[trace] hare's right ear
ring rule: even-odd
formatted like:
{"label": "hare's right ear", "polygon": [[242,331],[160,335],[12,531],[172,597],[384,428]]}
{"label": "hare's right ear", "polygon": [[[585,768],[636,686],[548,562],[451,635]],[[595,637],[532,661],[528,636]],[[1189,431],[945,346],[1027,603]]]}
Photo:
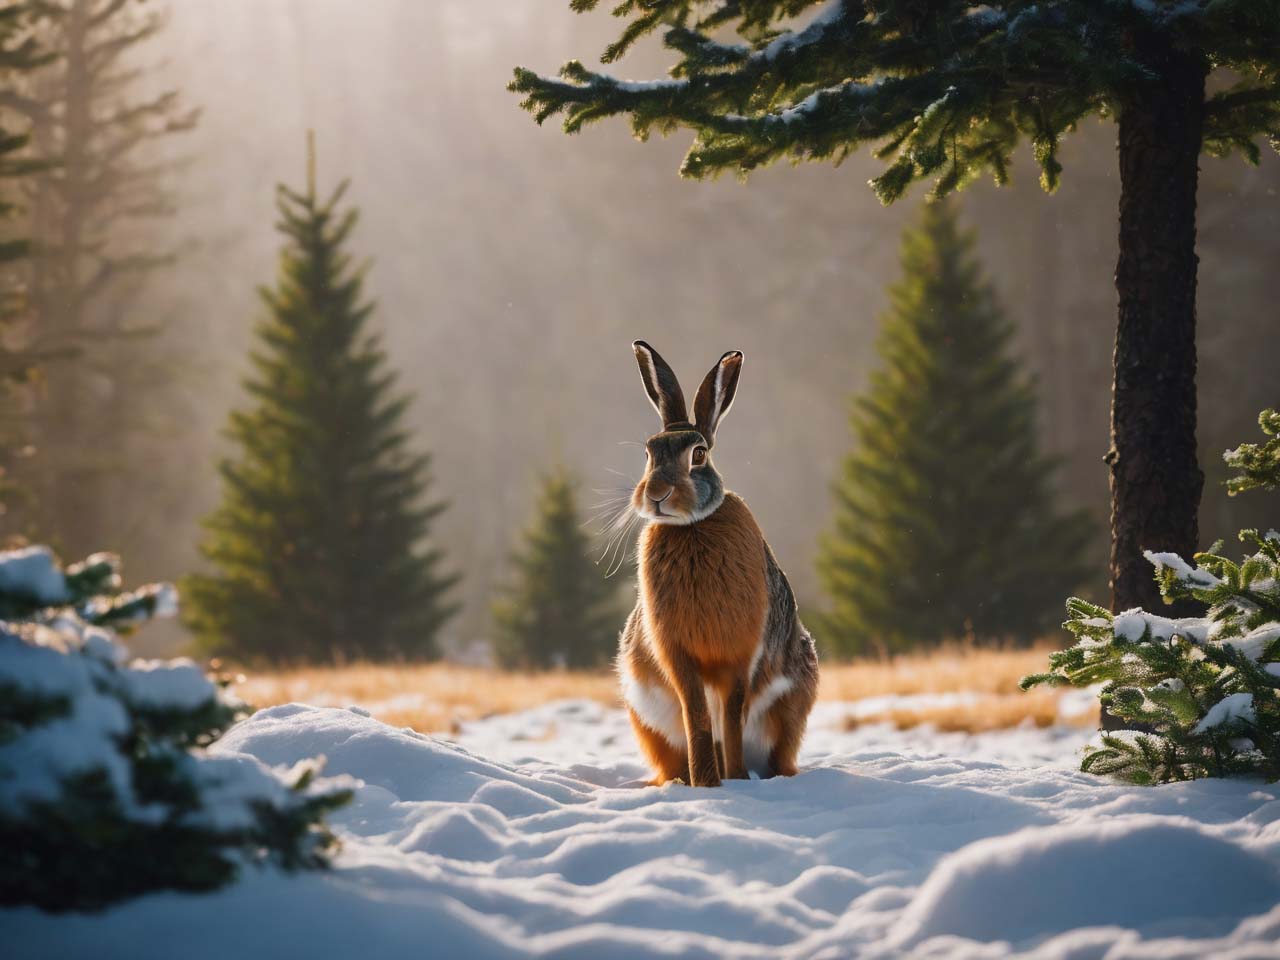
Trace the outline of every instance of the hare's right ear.
{"label": "hare's right ear", "polygon": [[661,418],[663,427],[687,423],[687,413],[683,394],[674,372],[658,353],[643,340],[635,340],[633,346],[646,392],[650,401]]}
{"label": "hare's right ear", "polygon": [[705,377],[695,397],[694,408],[696,426],[706,439],[708,447],[713,446],[716,432],[720,422],[731,406],[735,397],[743,356],[742,351],[727,351]]}

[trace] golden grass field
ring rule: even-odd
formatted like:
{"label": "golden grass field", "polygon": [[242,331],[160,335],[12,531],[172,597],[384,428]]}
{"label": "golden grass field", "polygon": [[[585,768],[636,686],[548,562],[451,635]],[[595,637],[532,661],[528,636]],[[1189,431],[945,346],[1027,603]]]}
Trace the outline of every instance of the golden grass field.
{"label": "golden grass field", "polygon": [[[455,732],[461,723],[491,715],[519,711],[564,698],[584,698],[619,706],[615,676],[608,672],[513,672],[447,664],[395,665],[354,664],[338,667],[306,667],[254,673],[236,683],[234,692],[253,705],[263,707],[294,701],[336,706],[359,705],[387,723],[429,733]],[[880,660],[822,665],[820,698],[829,701],[850,701],[879,696],[965,692],[977,695],[973,701],[960,705],[912,710],[897,709],[848,719],[849,725],[888,721],[903,729],[927,723],[946,731],[980,732],[1014,727],[1026,723],[1044,727],[1060,721],[1057,690],[1018,691],[1021,676],[1046,669],[1048,649],[998,650],[959,647]],[[1069,717],[1066,722],[1082,726],[1097,726],[1097,709]]]}

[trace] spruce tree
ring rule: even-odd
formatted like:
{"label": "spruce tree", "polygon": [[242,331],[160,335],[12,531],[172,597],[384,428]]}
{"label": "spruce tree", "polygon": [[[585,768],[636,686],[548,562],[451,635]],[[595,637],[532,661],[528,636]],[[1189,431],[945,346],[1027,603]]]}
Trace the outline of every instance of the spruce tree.
{"label": "spruce tree", "polygon": [[575,481],[563,465],[543,478],[533,523],[524,534],[521,547],[512,559],[515,581],[494,605],[495,632],[494,653],[501,664],[508,667],[540,668],[559,667],[582,668],[599,667],[612,657],[623,618],[617,588],[590,556],[591,543],[579,514]]}
{"label": "spruce tree", "polygon": [[38,348],[60,354],[60,362],[45,364],[31,415],[34,453],[17,471],[34,496],[27,521],[45,537],[75,555],[105,543],[128,551],[144,569],[150,555],[169,552],[169,539],[155,522],[164,490],[181,487],[181,458],[171,454],[186,425],[184,359],[174,355],[161,337],[169,320],[158,311],[147,284],[176,258],[161,224],[175,213],[170,141],[195,127],[199,113],[165,84],[153,61],[153,44],[167,21],[164,6],[151,0],[40,0],[31,4],[33,36],[51,56],[41,68],[28,74],[6,104],[30,125],[32,149],[51,162],[25,184],[33,252],[24,278],[27,304]]}
{"label": "spruce tree", "polygon": [[1060,598],[1083,580],[1082,551],[1090,530],[1083,515],[1056,512],[1051,487],[1051,464],[1038,452],[1034,390],[1009,351],[1014,328],[1001,312],[973,254],[974,236],[961,230],[949,202],[926,203],[919,224],[905,233],[902,248],[903,277],[892,288],[879,344],[882,363],[850,415],[857,448],[846,459],[837,485],[835,527],[820,549],[819,574],[832,604],[825,631],[834,649],[843,654],[901,649],[963,637],[1033,639],[1054,624]]}
{"label": "spruce tree", "polygon": [[[601,60],[614,63],[643,37],[658,31],[677,58],[667,80],[625,82],[570,61],[556,80],[518,68],[512,86],[539,122],[563,112],[568,133],[608,116],[627,115],[637,136],[688,128],[696,135],[681,172],[700,179],[727,170],[743,175],[772,161],[841,160],[868,145],[889,166],[871,182],[883,202],[895,201],[916,180],[933,178],[935,195],[946,195],[984,172],[1005,184],[1015,146],[1029,140],[1047,190],[1055,189],[1061,173],[1059,142],[1091,115],[1118,120],[1119,199],[1118,320],[1114,367],[1110,464],[1112,493],[1112,604],[1115,609],[1160,602],[1141,552],[1150,549],[1192,554],[1198,541],[1198,507],[1204,479],[1196,456],[1196,197],[1199,155],[1239,153],[1256,163],[1261,139],[1280,146],[1280,3],[1275,0],[1002,0],[978,4],[953,0],[623,0],[611,9],[626,25]],[[569,0],[576,12],[595,10],[599,0]]]}
{"label": "spruce tree", "polygon": [[[12,123],[12,106],[21,101],[21,91],[31,73],[49,62],[52,56],[43,50],[33,34],[34,11],[31,3],[10,3],[0,10],[0,107],[7,111],[0,124],[0,223],[3,227],[0,237],[0,335],[15,321],[25,305],[22,278],[14,272],[13,264],[24,261],[30,253],[30,240],[26,233],[26,224],[16,226],[21,211],[20,186],[43,167],[31,156],[29,123]],[[8,335],[0,337],[0,383],[25,379],[31,370],[32,358],[29,352],[17,349]]]}
{"label": "spruce tree", "polygon": [[38,331],[30,323],[27,289],[22,267],[30,253],[29,227],[22,202],[22,189],[45,165],[31,154],[29,125],[25,122],[11,123],[12,108],[22,101],[22,91],[32,73],[46,65],[53,56],[40,46],[34,34],[35,3],[13,2],[0,9],[0,108],[7,112],[0,124],[0,533],[13,534],[24,525],[14,518],[17,504],[25,500],[25,490],[12,482],[11,471],[24,457],[28,447],[27,410],[31,382],[41,363],[51,358],[52,353],[38,344]]}
{"label": "spruce tree", "polygon": [[438,656],[438,632],[455,610],[446,597],[456,578],[442,571],[443,551],[428,544],[432,523],[445,504],[427,501],[430,457],[412,452],[403,420],[410,398],[397,392],[378,336],[367,329],[374,306],[363,298],[365,267],[353,267],[345,250],[358,216],[340,205],[348,184],[342,183],[326,201],[317,196],[313,174],[304,193],[278,187],[279,228],[286,239],[275,287],[260,292],[268,314],[257,328],[258,347],[251,356],[254,374],[244,383],[255,405],[232,414],[227,433],[237,452],[221,464],[224,492],[221,505],[207,520],[202,552],[214,572],[191,577],[185,589],[189,623],[204,650],[250,660],[425,659]]}

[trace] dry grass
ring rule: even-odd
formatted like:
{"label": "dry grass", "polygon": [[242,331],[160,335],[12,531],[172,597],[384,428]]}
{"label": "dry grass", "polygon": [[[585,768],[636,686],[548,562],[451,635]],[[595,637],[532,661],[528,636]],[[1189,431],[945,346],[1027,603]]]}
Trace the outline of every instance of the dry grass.
{"label": "dry grass", "polygon": [[941,707],[924,707],[912,710],[901,709],[857,717],[849,716],[844,723],[846,731],[871,723],[890,723],[900,730],[907,730],[918,726],[929,725],[943,732],[984,733],[1027,725],[1043,728],[1058,724],[1088,728],[1098,726],[1099,714],[1096,704],[1091,710],[1064,716],[1059,710],[1060,694],[1054,691],[1036,690],[1025,694],[984,697],[975,702]]}
{"label": "dry grass", "polygon": [[[237,694],[259,707],[299,700],[320,705],[360,705],[385,722],[426,732],[455,732],[461,723],[495,714],[519,711],[564,698],[583,698],[618,706],[617,682],[611,673],[562,672],[520,673],[450,665],[384,665],[356,664],[339,667],[310,667],[256,673],[236,685]],[[982,695],[973,703],[945,707],[925,706],[917,710],[895,709],[875,716],[851,717],[849,723],[890,722],[903,729],[926,723],[941,729],[972,732],[1009,728],[1028,722],[1042,727],[1058,721],[1058,691],[1017,692],[1019,677],[1045,668],[1047,648],[1005,651],[953,648],[895,658],[823,665],[820,700],[847,701],[876,696],[966,692]],[[1083,725],[1096,724],[1096,712],[1070,719]]]}
{"label": "dry grass", "polygon": [[422,732],[455,732],[460,723],[496,714],[519,711],[564,698],[586,698],[610,705],[619,704],[616,679],[609,673],[548,672],[540,673],[511,672],[442,664],[418,665],[355,664],[338,667],[308,667],[256,673],[234,686],[236,694],[258,707],[296,701],[335,706],[361,705],[379,719],[396,726],[408,726]]}
{"label": "dry grass", "polygon": [[930,652],[898,656],[891,659],[857,661],[845,664],[824,664],[822,668],[820,699],[847,701],[888,694],[909,695],[966,691],[979,694],[1010,695],[1019,693],[1018,682],[1023,675],[1046,670],[1049,647],[1004,650],[954,646]]}

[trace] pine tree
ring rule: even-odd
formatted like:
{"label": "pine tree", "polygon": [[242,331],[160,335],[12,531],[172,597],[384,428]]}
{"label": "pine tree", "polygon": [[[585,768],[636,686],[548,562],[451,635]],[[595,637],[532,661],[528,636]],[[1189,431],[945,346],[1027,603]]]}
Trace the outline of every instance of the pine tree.
{"label": "pine tree", "polygon": [[[1100,699],[1105,710],[1128,729],[1106,733],[1086,751],[1081,769],[1141,783],[1164,782],[1247,772],[1280,781],[1280,533],[1245,530],[1238,536],[1254,550],[1239,563],[1224,557],[1222,542],[1195,556],[1194,567],[1176,554],[1146,552],[1165,602],[1206,608],[1201,616],[1170,618],[1135,607],[1117,615],[1076,598],[1069,599],[1067,628],[1079,639],[1075,646],[1050,655],[1050,671],[1022,679],[1024,690],[1039,685],[1086,687],[1103,683]],[[1244,444],[1223,457],[1235,475],[1226,482],[1230,492],[1280,489],[1280,412],[1266,409],[1258,420],[1268,439],[1263,445]]]}
{"label": "pine tree", "polygon": [[[174,436],[182,433],[180,359],[166,355],[162,335],[168,322],[146,298],[148,280],[174,260],[175,253],[160,236],[160,223],[175,212],[168,141],[194,128],[200,112],[185,105],[177,91],[164,88],[149,64],[149,46],[166,23],[164,8],[151,0],[40,0],[32,4],[34,36],[51,58],[16,90],[7,105],[29,123],[35,155],[53,161],[25,183],[33,251],[24,280],[36,347],[61,358],[45,365],[33,405],[31,429],[36,451],[19,472],[34,496],[29,521],[47,538],[74,554],[104,543],[130,547],[133,556],[152,533],[163,472],[182,458],[169,456]],[[149,549],[166,550],[165,540],[148,541]]]}
{"label": "pine tree", "polygon": [[35,331],[29,321],[28,298],[22,267],[30,252],[30,241],[22,213],[21,186],[46,166],[31,154],[28,123],[10,124],[14,104],[21,102],[21,89],[32,73],[47,64],[53,56],[42,49],[34,34],[35,4],[17,1],[0,8],[0,106],[7,114],[0,126],[0,223],[5,228],[0,235],[0,519],[0,529],[12,533],[21,523],[12,521],[17,503],[25,501],[25,491],[11,480],[11,470],[23,457],[28,446],[26,408],[32,376],[51,354],[35,345]]}
{"label": "pine tree", "polygon": [[1001,313],[974,257],[974,234],[961,231],[949,201],[925,203],[919,225],[905,233],[902,250],[903,278],[890,288],[891,307],[884,319],[879,348],[883,364],[855,405],[850,419],[858,447],[846,460],[836,488],[836,522],[819,555],[819,573],[832,605],[825,632],[833,647],[843,654],[900,649],[962,637],[1032,639],[1053,625],[1060,598],[1083,580],[1080,553],[1090,531],[1083,515],[1054,512],[1050,464],[1038,451],[1033,387],[1010,354],[1013,326]]}
{"label": "pine tree", "polygon": [[[604,50],[603,62],[616,62],[636,41],[659,30],[678,58],[666,80],[628,83],[570,61],[556,80],[518,68],[512,86],[539,122],[563,111],[568,133],[608,116],[627,114],[638,137],[685,127],[696,133],[681,172],[700,179],[729,169],[743,175],[774,160],[841,160],[868,144],[889,167],[871,182],[884,202],[896,200],[915,180],[933,178],[935,195],[946,195],[986,171],[1003,185],[1015,146],[1029,140],[1050,192],[1062,174],[1058,143],[1091,114],[1118,120],[1120,248],[1115,278],[1119,295],[1110,452],[1112,495],[1112,602],[1115,609],[1159,601],[1141,550],[1195,551],[1203,476],[1196,457],[1195,223],[1198,156],[1237,152],[1256,163],[1259,137],[1280,146],[1280,4],[1274,0],[1100,0],[1096,2],[1004,0],[988,3],[889,0],[622,0],[612,12],[627,21],[619,40]],[[579,13],[597,8],[599,0],[570,0]],[[726,43],[723,35],[733,28],[742,42]],[[794,19],[817,13],[800,27]]]}
{"label": "pine tree", "polygon": [[[0,221],[5,228],[0,240],[0,335],[22,310],[24,300],[22,278],[13,272],[13,264],[23,262],[30,253],[30,240],[22,229],[13,229],[21,204],[18,196],[20,184],[43,166],[32,157],[29,147],[31,136],[26,122],[15,130],[11,122],[13,105],[20,100],[20,88],[32,72],[48,63],[51,55],[43,51],[32,32],[33,11],[31,3],[10,3],[0,10],[0,106],[7,114],[0,126],[0,182],[4,187],[0,197]],[[16,349],[8,336],[0,336],[0,382],[26,379],[31,370],[32,358],[29,352]]]}
{"label": "pine tree", "polygon": [[494,650],[499,661],[506,667],[546,668],[553,667],[586,668],[601,666],[612,657],[623,616],[618,600],[618,590],[589,555],[590,541],[579,516],[575,481],[563,465],[543,478],[534,521],[523,537],[522,547],[512,560],[517,580],[494,606],[496,632]]}
{"label": "pine tree", "polygon": [[251,356],[254,372],[245,385],[257,405],[232,414],[228,434],[238,453],[221,464],[224,500],[207,521],[202,553],[217,572],[190,578],[186,588],[190,624],[205,650],[251,660],[434,658],[439,631],[455,610],[446,597],[456,578],[442,573],[442,551],[428,545],[431,524],[445,504],[424,502],[429,482],[429,456],[412,454],[402,422],[410,398],[396,395],[379,337],[366,329],[374,306],[363,299],[364,268],[353,268],[344,249],[357,222],[357,212],[339,208],[348,184],[342,183],[326,201],[318,199],[312,175],[305,194],[278,187],[279,228],[287,239],[275,288],[261,291],[269,315],[257,328],[259,347]]}

